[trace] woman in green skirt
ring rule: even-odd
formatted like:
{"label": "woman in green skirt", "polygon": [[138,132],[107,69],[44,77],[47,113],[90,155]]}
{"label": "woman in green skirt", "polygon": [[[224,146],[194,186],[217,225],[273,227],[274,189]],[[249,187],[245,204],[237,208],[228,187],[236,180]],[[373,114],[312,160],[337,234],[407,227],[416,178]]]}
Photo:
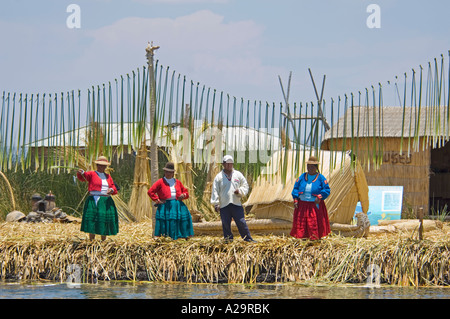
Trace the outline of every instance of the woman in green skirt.
{"label": "woman in green skirt", "polygon": [[77,178],[81,181],[88,182],[88,190],[90,194],[85,203],[83,213],[81,227],[81,231],[88,233],[90,240],[94,240],[96,234],[101,235],[101,239],[105,240],[107,236],[117,234],[119,230],[117,209],[111,196],[117,194],[117,189],[110,175],[105,173],[106,168],[110,165],[106,157],[100,156],[95,162],[97,169],[96,171],[85,171],[81,169],[77,171]]}
{"label": "woman in green skirt", "polygon": [[188,191],[179,180],[174,178],[174,164],[170,162],[163,168],[164,172],[164,177],[155,182],[149,190],[148,195],[156,204],[158,206],[155,217],[156,220],[154,230],[154,235],[158,237],[161,236],[167,236],[173,239],[185,238],[186,239],[194,235],[191,215],[187,207],[187,206],[181,201],[190,197]]}

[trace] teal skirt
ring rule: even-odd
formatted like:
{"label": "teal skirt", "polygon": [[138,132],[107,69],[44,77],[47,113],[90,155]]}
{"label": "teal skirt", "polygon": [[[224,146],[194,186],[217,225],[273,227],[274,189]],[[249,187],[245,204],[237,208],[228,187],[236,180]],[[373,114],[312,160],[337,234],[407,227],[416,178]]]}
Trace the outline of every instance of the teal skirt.
{"label": "teal skirt", "polygon": [[110,235],[115,235],[119,232],[118,213],[115,204],[111,196],[100,196],[97,203],[96,202],[93,196],[89,196],[85,203],[83,213],[81,227],[81,231],[92,234],[96,234],[105,236]]}
{"label": "teal skirt", "polygon": [[182,201],[174,200],[168,200],[163,204],[158,205],[155,218],[155,236],[167,236],[173,239],[184,238],[190,237],[194,235],[191,215],[186,205]]}

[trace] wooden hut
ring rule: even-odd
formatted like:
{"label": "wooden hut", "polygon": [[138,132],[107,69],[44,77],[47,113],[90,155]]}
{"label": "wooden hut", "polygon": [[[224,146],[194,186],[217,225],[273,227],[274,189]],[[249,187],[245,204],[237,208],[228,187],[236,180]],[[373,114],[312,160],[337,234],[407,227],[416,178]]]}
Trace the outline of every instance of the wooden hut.
{"label": "wooden hut", "polygon": [[[245,206],[252,206],[251,211],[257,219],[280,219],[292,222],[294,207],[291,193],[296,180],[300,174],[306,171],[306,165],[303,160],[303,156],[293,151],[275,153],[267,165],[266,170],[255,182]],[[319,157],[320,163],[319,170],[328,180],[331,190],[330,196],[325,201],[329,215],[330,223],[350,224],[354,216],[357,203],[360,202],[364,213],[367,213],[369,204],[367,183],[362,168],[358,162],[352,167],[350,155],[340,152],[319,151]],[[284,161],[285,158],[288,164],[284,166],[285,171],[283,172],[279,163]],[[283,174],[287,174],[284,183],[282,178]]]}
{"label": "wooden hut", "polygon": [[430,213],[430,205],[440,200],[441,207],[450,201],[450,190],[448,181],[450,177],[450,146],[448,142],[449,127],[444,127],[445,120],[439,120],[447,116],[447,109],[443,107],[424,107],[420,109],[415,107],[354,107],[348,109],[333,127],[325,135],[320,148],[326,150],[350,151],[356,156],[363,166],[368,185],[373,186],[403,186],[403,216],[411,217],[415,216],[419,209],[423,208],[425,213]]}

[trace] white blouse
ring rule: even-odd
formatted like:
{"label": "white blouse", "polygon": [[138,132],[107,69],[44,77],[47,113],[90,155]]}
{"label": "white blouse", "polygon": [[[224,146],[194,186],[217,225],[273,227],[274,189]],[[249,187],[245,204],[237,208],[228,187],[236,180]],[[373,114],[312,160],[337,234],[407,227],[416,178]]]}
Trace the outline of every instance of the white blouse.
{"label": "white blouse", "polygon": [[167,199],[170,200],[175,200],[176,198],[176,191],[175,186],[176,182],[175,178],[167,179],[165,176],[164,179],[168,184],[170,187],[171,193],[171,197]]}

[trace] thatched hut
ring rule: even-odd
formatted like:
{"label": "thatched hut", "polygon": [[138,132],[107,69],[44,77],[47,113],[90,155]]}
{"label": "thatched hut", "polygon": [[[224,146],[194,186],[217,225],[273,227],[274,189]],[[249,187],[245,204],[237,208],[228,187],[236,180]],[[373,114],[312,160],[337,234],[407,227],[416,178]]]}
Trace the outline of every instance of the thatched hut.
{"label": "thatched hut", "polygon": [[450,203],[450,190],[448,182],[450,175],[450,146],[448,142],[448,127],[444,127],[444,117],[448,113],[445,107],[423,107],[419,109],[415,107],[354,107],[348,109],[333,127],[325,135],[320,149],[329,150],[350,151],[356,156],[363,166],[368,185],[375,186],[403,186],[403,214],[409,217],[414,216],[421,207],[425,213],[430,213],[430,207],[439,201],[442,208],[445,203]]}
{"label": "thatched hut", "polygon": [[[251,193],[244,206],[252,206],[251,211],[257,219],[279,219],[292,222],[294,207],[291,193],[296,180],[301,173],[306,171],[306,165],[301,154],[297,154],[293,151],[275,153],[267,165],[266,174],[262,174],[254,183]],[[353,168],[349,154],[339,152],[319,151],[320,164],[319,170],[328,180],[331,190],[331,194],[325,201],[329,215],[330,223],[350,224],[354,216],[357,203],[360,202],[364,213],[367,213],[369,203],[367,183],[362,168],[357,161]],[[282,167],[278,164],[283,161],[287,159],[284,173],[280,169],[276,170],[275,167]],[[285,174],[285,182],[283,183],[282,175]]]}

